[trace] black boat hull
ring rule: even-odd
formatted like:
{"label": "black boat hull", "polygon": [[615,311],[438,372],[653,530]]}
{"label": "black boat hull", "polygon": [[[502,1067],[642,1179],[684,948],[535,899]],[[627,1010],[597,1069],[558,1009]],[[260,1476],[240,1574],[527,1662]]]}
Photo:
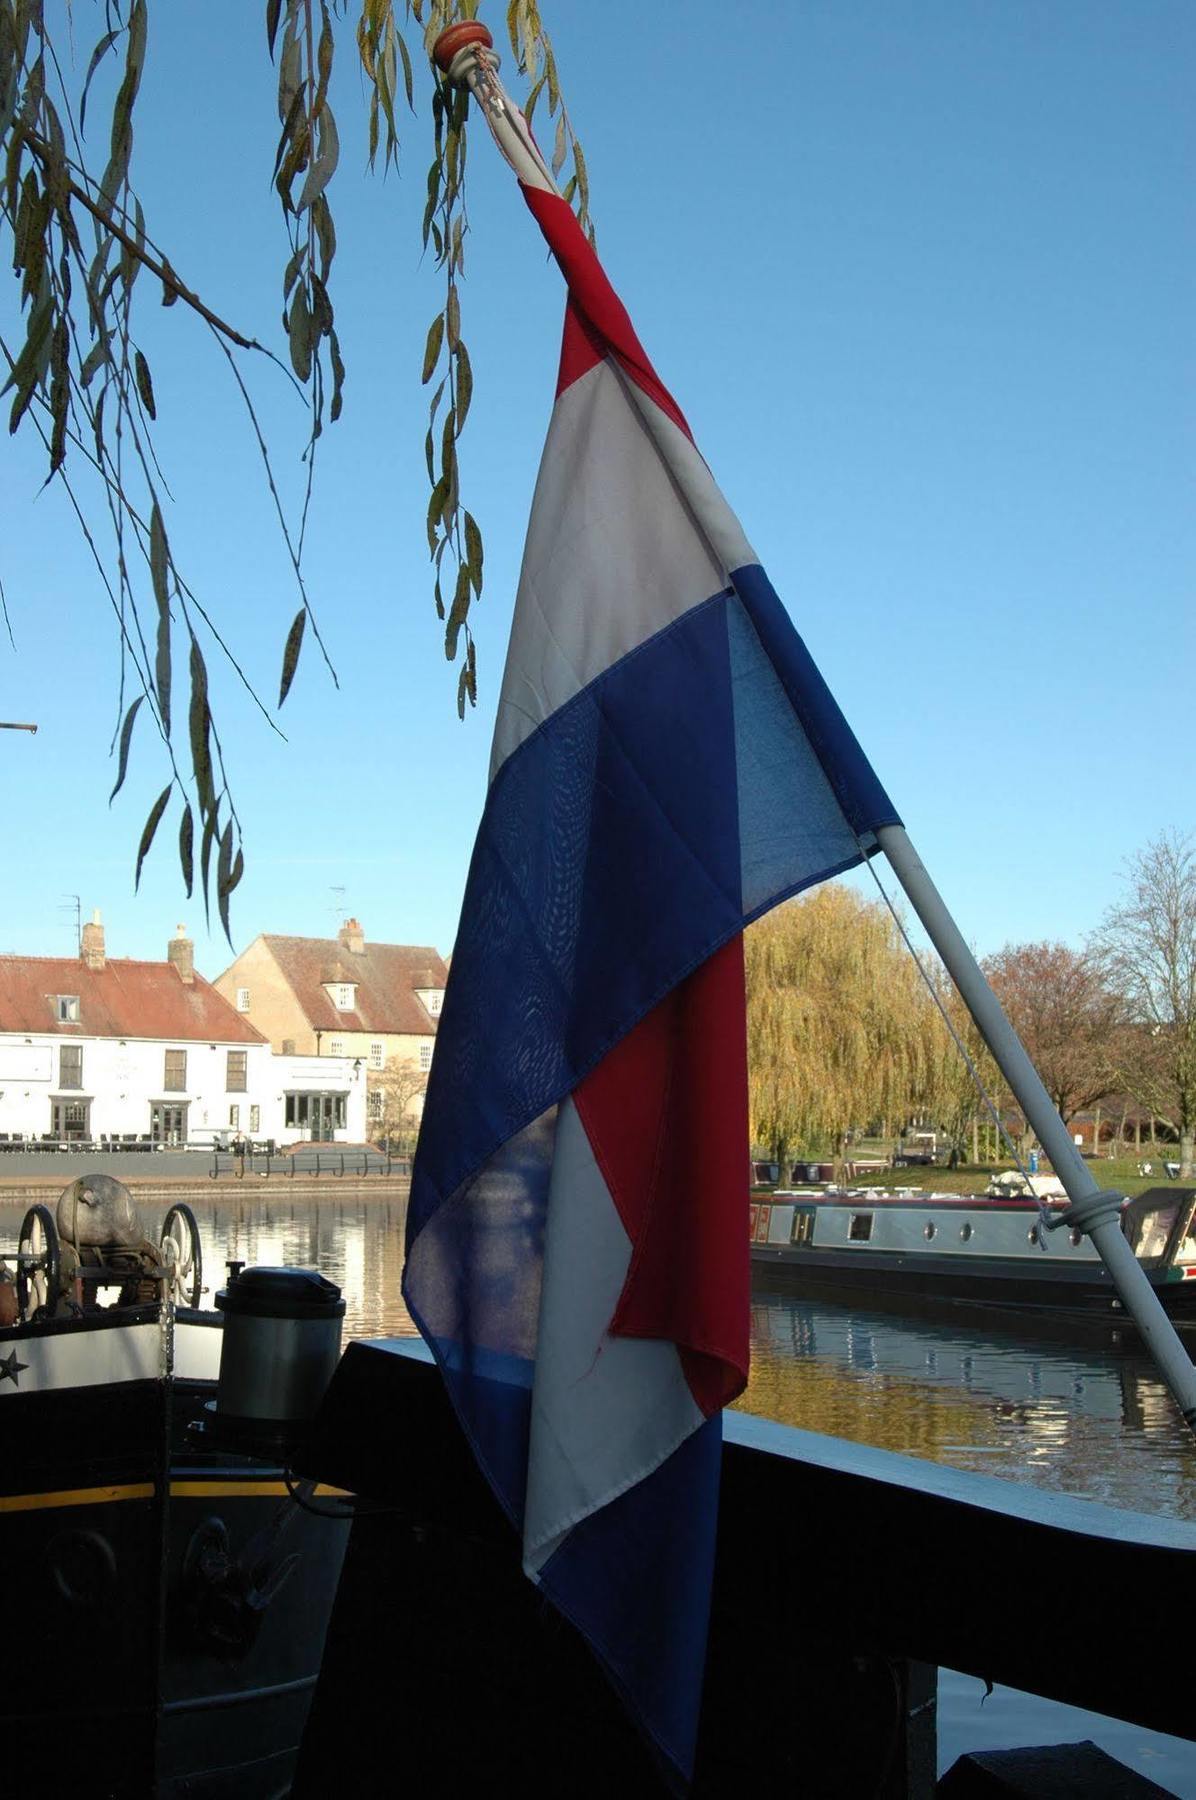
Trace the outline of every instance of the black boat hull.
{"label": "black boat hull", "polygon": [[[1037,1263],[1027,1259],[1012,1269],[1006,1259],[912,1256],[858,1249],[845,1254],[829,1250],[752,1245],[751,1254],[752,1282],[809,1296],[902,1309],[956,1313],[965,1310],[1033,1320],[1035,1325],[1055,1319],[1112,1333],[1135,1330],[1104,1270]],[[1152,1286],[1176,1327],[1196,1329],[1196,1280],[1158,1279],[1152,1275]]]}
{"label": "black boat hull", "polygon": [[[5,1395],[0,1410],[5,1448],[0,1473],[0,1560],[9,1630],[11,1679],[0,1688],[0,1740],[6,1791],[188,1800],[264,1800],[287,1793],[318,1669],[347,1536],[347,1524],[307,1513],[289,1497],[281,1468],[254,1459],[197,1450],[187,1433],[214,1393],[211,1381],[129,1380]],[[19,1363],[29,1354],[18,1333],[4,1332],[0,1358],[13,1346]]]}

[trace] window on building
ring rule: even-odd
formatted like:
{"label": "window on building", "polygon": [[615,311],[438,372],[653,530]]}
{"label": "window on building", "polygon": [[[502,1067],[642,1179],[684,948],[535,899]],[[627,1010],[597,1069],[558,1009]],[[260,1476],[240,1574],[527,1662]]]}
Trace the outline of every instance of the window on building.
{"label": "window on building", "polygon": [[229,1116],[228,1123],[231,1128],[239,1128],[240,1122],[240,1107],[237,1103],[229,1106]]}
{"label": "window on building", "polygon": [[429,998],[428,1010],[432,1016],[436,1016],[440,1014],[441,1008],[442,996],[441,992],[437,991],[431,994]]}
{"label": "window on building", "polygon": [[419,1049],[419,1066],[421,1071],[425,1072],[430,1069],[432,1060],[433,1048],[430,1043],[422,1043]]}
{"label": "window on building", "polygon": [[79,1022],[79,997],[74,995],[57,995],[56,1000],[56,1017],[59,1022]]}
{"label": "window on building", "polygon": [[164,1064],[164,1079],[163,1083],[165,1091],[185,1091],[187,1086],[186,1071],[187,1054],[185,1050],[174,1049],[165,1051]]}
{"label": "window on building", "polygon": [[82,1045],[75,1044],[60,1046],[59,1085],[61,1089],[82,1089]]}
{"label": "window on building", "polygon": [[355,986],[351,984],[337,984],[334,990],[334,1003],[338,1010],[353,1010],[355,1002]]}
{"label": "window on building", "polygon": [[371,1042],[369,1049],[369,1068],[377,1070],[383,1069],[385,1061],[384,1044],[380,1042]]}
{"label": "window on building", "polygon": [[236,990],[236,1002],[237,1010],[243,1013],[247,1013],[250,1009],[250,989],[241,987]]}
{"label": "window on building", "polygon": [[331,1039],[329,1046],[329,1054],[335,1057],[339,1057],[345,1055],[345,1049],[344,1040],[336,1039]]}
{"label": "window on building", "polygon": [[244,1092],[247,1087],[247,1051],[228,1051],[227,1056],[226,1081],[226,1092]]}
{"label": "window on building", "polygon": [[369,1091],[367,1095],[367,1112],[371,1121],[381,1121],[385,1113],[385,1094],[383,1089],[376,1088]]}
{"label": "window on building", "polygon": [[260,1105],[251,1105],[249,1109],[249,1129],[252,1134],[257,1134],[260,1130]]}

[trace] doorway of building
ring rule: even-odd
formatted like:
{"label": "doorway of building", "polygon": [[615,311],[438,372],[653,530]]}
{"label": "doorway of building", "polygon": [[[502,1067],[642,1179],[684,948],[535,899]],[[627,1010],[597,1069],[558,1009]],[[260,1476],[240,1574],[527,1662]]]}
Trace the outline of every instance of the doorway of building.
{"label": "doorway of building", "polygon": [[59,1141],[73,1142],[90,1140],[89,1119],[90,1099],[56,1099],[51,1101],[52,1110],[51,1133]]}
{"label": "doorway of building", "polygon": [[304,1137],[317,1142],[329,1142],[334,1140],[335,1130],[345,1128],[345,1093],[291,1092],[286,1095],[285,1121],[287,1128],[299,1131]]}
{"label": "doorway of building", "polygon": [[163,1102],[151,1102],[151,1125],[150,1136],[153,1143],[173,1147],[185,1145],[187,1138],[187,1103]]}

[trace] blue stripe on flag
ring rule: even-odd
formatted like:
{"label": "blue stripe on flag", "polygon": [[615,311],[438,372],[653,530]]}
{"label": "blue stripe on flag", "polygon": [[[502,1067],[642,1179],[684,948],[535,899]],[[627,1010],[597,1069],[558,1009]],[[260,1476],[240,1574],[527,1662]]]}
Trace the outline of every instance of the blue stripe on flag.
{"label": "blue stripe on flag", "polygon": [[696,1736],[714,1566],[722,1439],[721,1414],[714,1414],[643,1481],[576,1526],[540,1572],[540,1585],[556,1607],[582,1631],[673,1766],[685,1767]]}
{"label": "blue stripe on flag", "polygon": [[[604,672],[552,715],[505,761],[491,788],[472,861],[430,1080],[408,1216],[408,1245],[440,1206],[507,1141],[569,1093],[612,1046],[682,979],[768,905],[861,859],[855,839],[897,816],[761,570],[737,570],[734,588],[695,607]],[[768,770],[772,790],[745,802],[748,786]],[[816,761],[803,739],[803,729],[821,751]]]}

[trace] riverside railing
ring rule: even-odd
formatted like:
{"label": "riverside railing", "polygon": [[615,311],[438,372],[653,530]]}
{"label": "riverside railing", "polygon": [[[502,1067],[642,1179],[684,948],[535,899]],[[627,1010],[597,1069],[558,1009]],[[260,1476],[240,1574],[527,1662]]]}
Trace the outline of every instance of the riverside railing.
{"label": "riverside railing", "polygon": [[237,1150],[213,1148],[209,1176],[212,1180],[254,1177],[286,1180],[298,1177],[364,1180],[373,1177],[407,1177],[410,1173],[410,1156],[370,1146],[324,1147],[318,1149],[281,1152],[269,1148]]}

